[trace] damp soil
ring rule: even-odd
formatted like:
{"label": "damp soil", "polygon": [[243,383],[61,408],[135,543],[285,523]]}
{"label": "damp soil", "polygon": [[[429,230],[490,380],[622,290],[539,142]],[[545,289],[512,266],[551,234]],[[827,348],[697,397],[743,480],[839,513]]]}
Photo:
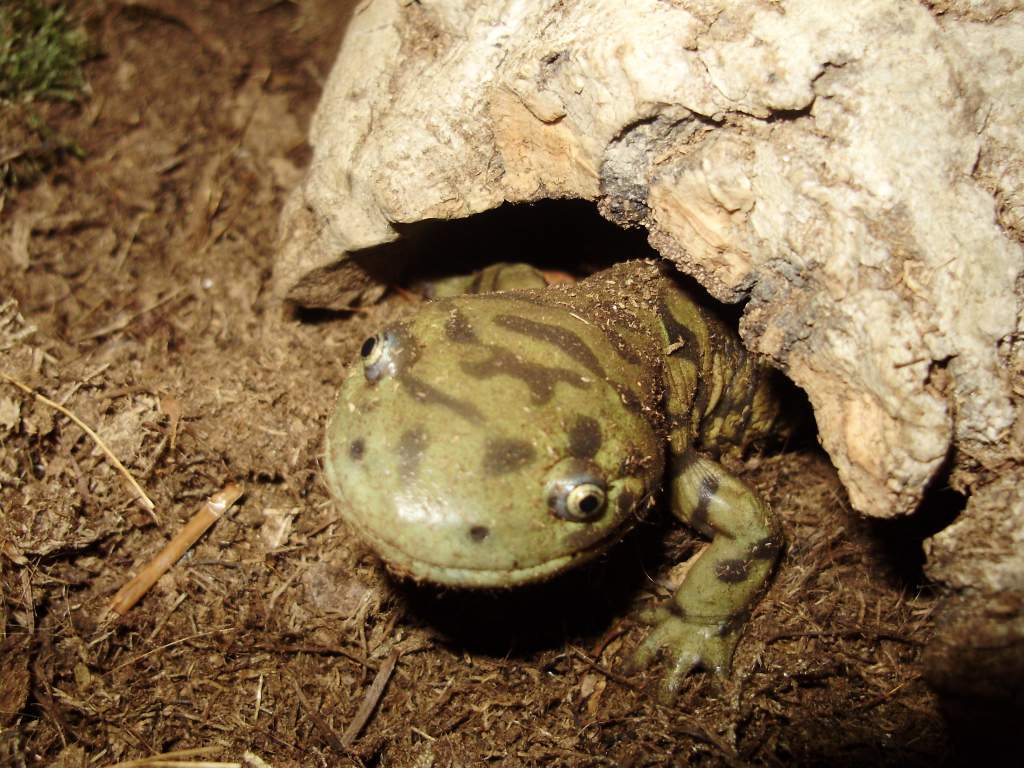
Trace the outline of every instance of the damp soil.
{"label": "damp soil", "polygon": [[[353,313],[290,313],[269,292],[278,211],[310,158],[304,135],[349,12],[328,1],[196,2],[138,0],[71,4],[101,54],[85,66],[91,96],[46,116],[84,150],[26,189],[4,192],[0,217],[0,368],[89,424],[156,503],[148,512],[97,444],[61,412],[0,380],[0,765],[100,766],[173,753],[180,764],[216,761],[254,766],[655,765],[936,765],[948,760],[950,746],[937,700],[922,680],[921,653],[931,634],[935,599],[920,573],[920,527],[868,524],[852,514],[835,473],[813,442],[750,460],[740,470],[779,512],[789,543],[771,588],[753,613],[729,679],[694,673],[671,706],[658,702],[656,672],[625,674],[625,662],[642,635],[640,609],[666,597],[702,541],[660,513],[601,562],[549,584],[504,594],[443,593],[393,581],[337,516],[319,474],[322,433],[349,360],[377,325],[416,306],[403,289]],[[482,218],[447,241],[441,223],[425,227],[431,270],[456,269],[459,240],[487,259],[543,251],[565,268],[583,272],[639,238],[617,240],[594,213],[569,204],[522,213],[548,216],[547,229],[507,212]],[[209,497],[234,481],[246,494],[122,619],[111,621],[105,609],[115,592],[157,553]]]}

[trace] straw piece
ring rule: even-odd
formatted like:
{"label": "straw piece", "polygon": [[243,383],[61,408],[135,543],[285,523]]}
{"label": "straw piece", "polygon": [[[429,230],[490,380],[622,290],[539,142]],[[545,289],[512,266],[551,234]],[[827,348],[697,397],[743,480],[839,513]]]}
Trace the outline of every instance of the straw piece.
{"label": "straw piece", "polygon": [[67,408],[40,394],[30,387],[7,373],[0,371],[0,377],[38,400],[68,417],[90,437],[123,475],[136,493],[138,501],[147,511],[151,512],[155,511],[155,505],[131,474],[98,435],[98,434]]}
{"label": "straw piece", "polygon": [[205,532],[214,523],[243,495],[245,489],[241,485],[232,483],[208,499],[186,524],[148,564],[132,579],[122,587],[114,597],[108,607],[108,611],[115,612],[122,617],[140,599],[166,571],[170,569]]}

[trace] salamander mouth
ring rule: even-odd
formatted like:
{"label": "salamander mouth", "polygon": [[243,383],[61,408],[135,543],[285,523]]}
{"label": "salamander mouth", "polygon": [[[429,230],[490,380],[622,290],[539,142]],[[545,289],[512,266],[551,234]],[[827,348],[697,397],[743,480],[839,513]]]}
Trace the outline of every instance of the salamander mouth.
{"label": "salamander mouth", "polygon": [[509,588],[548,580],[598,556],[620,538],[613,533],[589,547],[527,566],[497,569],[463,567],[429,561],[408,552],[362,527],[350,518],[350,522],[384,561],[389,571],[401,577],[455,588],[486,589]]}

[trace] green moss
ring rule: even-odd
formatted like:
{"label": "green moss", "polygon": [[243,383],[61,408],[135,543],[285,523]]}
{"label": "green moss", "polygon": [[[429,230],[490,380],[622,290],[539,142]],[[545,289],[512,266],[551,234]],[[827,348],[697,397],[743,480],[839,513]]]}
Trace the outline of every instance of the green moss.
{"label": "green moss", "polygon": [[87,54],[88,41],[84,29],[72,24],[65,7],[34,0],[0,0],[0,193],[7,187],[20,186],[30,182],[41,172],[65,155],[78,153],[77,147],[50,127],[33,102],[50,101],[72,102],[80,98],[85,88],[81,65]]}

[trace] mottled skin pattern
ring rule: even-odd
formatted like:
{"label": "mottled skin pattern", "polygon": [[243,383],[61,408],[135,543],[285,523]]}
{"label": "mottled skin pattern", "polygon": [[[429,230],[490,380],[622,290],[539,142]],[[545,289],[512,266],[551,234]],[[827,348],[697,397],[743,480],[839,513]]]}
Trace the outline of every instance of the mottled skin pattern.
{"label": "mottled skin pattern", "polygon": [[325,475],[342,514],[398,574],[449,586],[502,588],[545,579],[590,559],[621,538],[649,508],[654,494],[664,488],[676,516],[712,540],[668,606],[653,613],[654,628],[635,654],[638,667],[665,653],[670,659],[664,690],[672,696],[689,670],[699,666],[726,674],[743,623],[769,576],[783,543],[777,522],[758,494],[723,468],[716,459],[768,436],[775,427],[777,409],[768,373],[748,356],[733,333],[705,312],[655,263],[630,261],[575,284],[545,287],[541,274],[524,265],[496,265],[474,275],[437,283],[435,297],[411,319],[385,328],[362,345],[362,362],[349,373],[327,431]]}

